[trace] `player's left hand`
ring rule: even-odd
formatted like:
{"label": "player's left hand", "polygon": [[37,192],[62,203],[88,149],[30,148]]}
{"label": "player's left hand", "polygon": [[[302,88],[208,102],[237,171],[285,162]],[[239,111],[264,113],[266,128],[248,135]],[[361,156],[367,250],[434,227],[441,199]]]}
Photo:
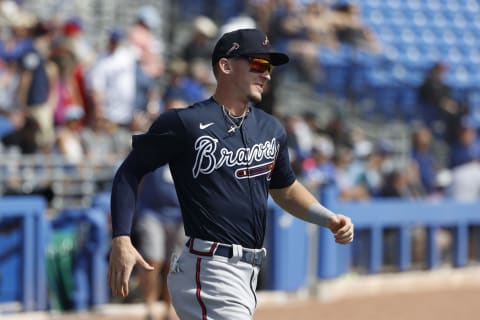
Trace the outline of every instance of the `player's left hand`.
{"label": "player's left hand", "polygon": [[347,244],[352,242],[354,237],[354,226],[350,218],[346,216],[340,214],[336,214],[330,218],[328,227],[331,231],[335,237],[335,241],[340,244]]}
{"label": "player's left hand", "polygon": [[129,293],[129,289],[128,285],[130,276],[134,267],[138,263],[145,269],[150,271],[154,269],[151,265],[149,265],[133,246],[129,236],[119,236],[112,239],[111,251],[109,261],[108,282],[114,296],[126,297]]}

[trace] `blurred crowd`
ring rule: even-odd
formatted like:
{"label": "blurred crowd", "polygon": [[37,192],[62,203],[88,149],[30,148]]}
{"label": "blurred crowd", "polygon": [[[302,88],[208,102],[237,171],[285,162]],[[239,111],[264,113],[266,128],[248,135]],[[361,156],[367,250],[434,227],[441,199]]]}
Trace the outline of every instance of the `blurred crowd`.
{"label": "blurred crowd", "polygon": [[[375,34],[363,23],[358,5],[342,1],[254,0],[248,1],[199,1],[185,7],[177,13],[178,25],[187,26],[186,37],[159,38],[156,32],[162,17],[154,6],[144,5],[138,7],[130,24],[111,27],[97,35],[104,43],[91,42],[91,34],[86,34],[83,17],[40,18],[11,1],[0,1],[0,14],[2,25],[0,45],[0,157],[9,153],[59,155],[74,167],[89,161],[114,165],[129,151],[131,134],[146,131],[158,114],[171,107],[184,106],[209,97],[215,84],[211,68],[210,56],[215,42],[220,34],[241,27],[256,27],[266,32],[275,46],[288,52],[292,58],[289,66],[276,69],[269,89],[259,107],[283,120],[287,131],[291,158],[298,175],[313,191],[319,192],[324,185],[336,185],[343,200],[360,200],[381,197],[477,200],[480,195],[479,141],[476,128],[466,121],[465,112],[445,95],[446,88],[441,89],[441,77],[431,76],[421,89],[422,96],[432,104],[439,104],[440,115],[433,124],[421,121],[411,130],[408,156],[400,156],[395,144],[381,136],[373,136],[339,116],[324,123],[315,112],[300,113],[291,109],[288,114],[279,114],[275,108],[283,79],[294,76],[298,82],[315,83],[323,75],[318,53],[325,48],[332,50],[344,45],[379,55],[383,49]],[[448,137],[436,135],[433,129],[438,123],[450,129]],[[446,160],[438,156],[442,151],[447,154]]]}

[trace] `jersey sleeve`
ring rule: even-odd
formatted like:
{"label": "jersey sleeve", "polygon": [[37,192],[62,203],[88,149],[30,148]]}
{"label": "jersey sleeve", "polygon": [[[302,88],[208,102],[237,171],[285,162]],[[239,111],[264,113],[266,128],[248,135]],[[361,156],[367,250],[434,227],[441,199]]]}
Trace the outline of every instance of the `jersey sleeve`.
{"label": "jersey sleeve", "polygon": [[176,112],[170,111],[163,114],[156,120],[147,133],[133,136],[132,149],[128,156],[122,163],[116,173],[113,180],[111,198],[112,236],[130,235],[133,217],[136,206],[136,198],[139,184],[143,176],[147,173],[165,164],[179,156],[183,151],[185,145],[184,140],[184,128]]}
{"label": "jersey sleeve", "polygon": [[282,134],[279,140],[279,149],[278,154],[275,161],[275,165],[273,170],[269,187],[272,189],[278,189],[287,187],[294,183],[296,177],[294,172],[291,166],[288,150],[286,138],[286,134],[285,130],[282,130]]}
{"label": "jersey sleeve", "polygon": [[176,110],[171,110],[161,115],[152,125],[147,133],[133,136],[132,143],[133,148],[132,152],[136,153],[139,159],[141,168],[147,172],[152,171],[161,166],[176,158],[183,153],[185,145],[185,132],[184,127],[178,115]]}

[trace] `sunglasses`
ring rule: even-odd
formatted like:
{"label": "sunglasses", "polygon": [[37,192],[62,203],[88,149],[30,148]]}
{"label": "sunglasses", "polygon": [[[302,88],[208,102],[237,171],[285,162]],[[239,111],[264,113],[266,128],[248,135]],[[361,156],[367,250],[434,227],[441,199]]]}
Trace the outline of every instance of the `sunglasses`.
{"label": "sunglasses", "polygon": [[268,71],[269,74],[271,74],[273,69],[273,65],[268,60],[260,58],[250,57],[244,57],[248,60],[250,68],[250,72],[261,73]]}

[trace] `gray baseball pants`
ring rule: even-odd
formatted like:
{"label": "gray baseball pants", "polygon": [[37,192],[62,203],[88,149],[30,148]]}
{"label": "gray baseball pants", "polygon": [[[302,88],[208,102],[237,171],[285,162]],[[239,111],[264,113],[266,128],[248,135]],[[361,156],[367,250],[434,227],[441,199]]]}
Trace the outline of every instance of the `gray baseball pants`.
{"label": "gray baseball pants", "polygon": [[172,256],[172,262],[170,272],[168,276],[168,286],[174,308],[181,320],[252,320],[257,303],[255,290],[261,263],[266,256],[266,249],[246,249],[236,245],[226,245],[198,239],[191,239],[178,258]]}

